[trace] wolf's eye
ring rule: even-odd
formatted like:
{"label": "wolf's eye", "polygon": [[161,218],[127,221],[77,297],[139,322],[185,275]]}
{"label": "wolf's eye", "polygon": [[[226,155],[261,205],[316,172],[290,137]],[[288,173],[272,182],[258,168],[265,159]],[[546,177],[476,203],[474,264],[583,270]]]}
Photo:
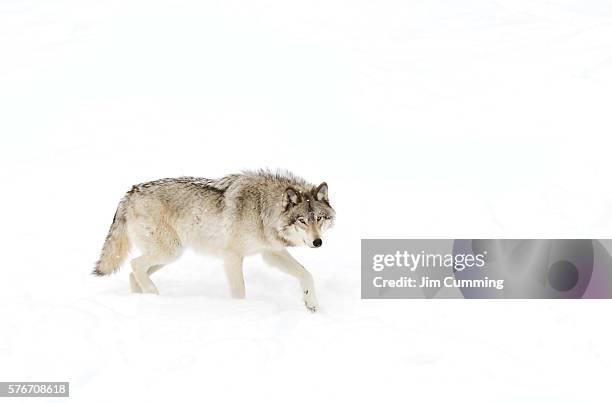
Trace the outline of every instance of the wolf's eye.
{"label": "wolf's eye", "polygon": [[323,217],[321,216],[319,216],[316,218],[317,222],[321,222],[319,221],[323,220]]}
{"label": "wolf's eye", "polygon": [[298,221],[303,224],[306,224],[306,222],[304,218],[298,218]]}

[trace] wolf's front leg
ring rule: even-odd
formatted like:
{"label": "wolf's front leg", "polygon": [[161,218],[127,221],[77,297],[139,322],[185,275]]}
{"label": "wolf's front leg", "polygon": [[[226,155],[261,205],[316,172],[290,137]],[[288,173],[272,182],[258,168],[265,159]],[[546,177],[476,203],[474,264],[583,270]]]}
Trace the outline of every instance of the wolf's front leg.
{"label": "wolf's front leg", "polygon": [[295,277],[299,280],[302,288],[304,301],[306,308],[312,312],[316,312],[319,308],[319,306],[316,295],[312,275],[294,258],[286,251],[272,252],[266,252],[262,254],[264,261],[286,273]]}
{"label": "wolf's front leg", "polygon": [[224,267],[230,287],[231,297],[241,299],[245,297],[245,287],[242,267],[243,257],[232,253],[228,253],[224,255]]}

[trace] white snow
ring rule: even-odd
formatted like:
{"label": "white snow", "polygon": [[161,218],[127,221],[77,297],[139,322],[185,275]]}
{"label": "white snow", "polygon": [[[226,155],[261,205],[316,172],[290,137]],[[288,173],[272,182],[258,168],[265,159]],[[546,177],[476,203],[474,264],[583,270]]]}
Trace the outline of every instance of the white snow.
{"label": "white snow", "polygon": [[[292,1],[3,0],[0,4],[0,152],[2,276],[0,283],[0,381],[71,381],[71,401],[325,402],[334,401],[607,402],[612,364],[611,301],[360,301],[360,239],[387,237],[497,237],[604,238],[612,235],[612,163],[609,137],[612,131],[612,3],[604,0]],[[246,261],[247,299],[231,300],[219,261],[188,254],[153,277],[161,296],[129,295],[127,267],[113,277],[100,279],[89,276],[120,198],[132,184],[163,177],[186,175],[213,177],[259,167],[286,168],[316,183],[326,180],[338,220],[320,249],[295,249],[295,255],[314,275],[323,311],[313,315],[304,310],[297,282],[252,257]]]}

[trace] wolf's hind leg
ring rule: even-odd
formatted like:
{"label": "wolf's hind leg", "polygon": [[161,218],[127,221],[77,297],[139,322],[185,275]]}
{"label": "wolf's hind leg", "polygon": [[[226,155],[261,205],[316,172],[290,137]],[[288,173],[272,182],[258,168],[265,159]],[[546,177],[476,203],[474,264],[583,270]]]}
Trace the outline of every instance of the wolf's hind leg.
{"label": "wolf's hind leg", "polygon": [[182,244],[174,229],[169,225],[159,221],[144,222],[139,226],[132,226],[136,245],[143,251],[143,255],[132,260],[131,263],[133,274],[130,278],[133,291],[138,292],[136,284],[143,293],[150,293],[157,294],[159,293],[155,285],[151,280],[150,275],[178,258],[183,250]]}
{"label": "wolf's hind leg", "polygon": [[[142,290],[135,278],[134,274],[130,273],[129,277],[130,287],[132,293],[142,293]],[[151,267],[150,267],[147,272],[149,276],[150,276],[165,266],[166,265],[156,265]]]}
{"label": "wolf's hind leg", "polygon": [[149,277],[148,272],[149,268],[157,263],[154,259],[154,257],[149,255],[143,255],[139,257],[132,260],[131,263],[133,271],[133,275],[136,282],[140,288],[142,292],[146,293],[150,293],[157,294],[159,293],[156,287]]}
{"label": "wolf's hind leg", "polygon": [[130,287],[132,293],[142,293],[142,290],[135,278],[134,273],[130,273],[129,277]]}
{"label": "wolf's hind leg", "polygon": [[[142,292],[157,294],[159,293],[156,287],[150,278],[150,275],[175,259],[175,256],[145,255],[144,255],[132,260],[131,263],[133,271],[133,277],[140,288]],[[133,279],[130,275],[130,281]],[[133,292],[134,288],[132,288]]]}
{"label": "wolf's hind leg", "polygon": [[312,276],[306,269],[286,251],[272,252],[264,252],[262,255],[263,259],[269,264],[298,279],[302,288],[304,301],[306,308],[312,312],[316,312],[319,308],[319,306],[314,287],[314,284]]}
{"label": "wolf's hind leg", "polygon": [[225,271],[230,287],[231,296],[234,298],[241,299],[245,297],[245,287],[242,266],[243,259],[241,256],[231,253],[229,253],[224,256],[224,267]]}
{"label": "wolf's hind leg", "polygon": [[150,277],[152,275],[161,269],[166,265],[164,264],[158,264],[160,265],[156,265],[149,268],[147,272]]}

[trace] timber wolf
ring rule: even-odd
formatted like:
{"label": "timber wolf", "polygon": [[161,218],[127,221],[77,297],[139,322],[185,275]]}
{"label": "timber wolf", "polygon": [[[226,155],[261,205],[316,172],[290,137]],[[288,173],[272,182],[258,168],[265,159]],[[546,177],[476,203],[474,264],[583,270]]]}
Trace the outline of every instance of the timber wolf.
{"label": "timber wolf", "polygon": [[296,278],[300,283],[306,308],[314,312],[319,308],[312,275],[288,253],[287,248],[296,246],[321,247],[323,233],[333,225],[336,214],[328,199],[328,185],[324,182],[317,187],[290,173],[275,173],[268,171],[248,171],[212,180],[194,177],[167,178],[136,185],[121,199],[93,274],[101,276],[116,272],[127,257],[132,245],[136,245],[142,254],[131,261],[130,287],[133,293],[159,293],[150,276],[166,265],[178,259],[185,248],[221,257],[233,298],[245,298],[245,288],[242,267],[243,257],[259,253],[267,263]]}

